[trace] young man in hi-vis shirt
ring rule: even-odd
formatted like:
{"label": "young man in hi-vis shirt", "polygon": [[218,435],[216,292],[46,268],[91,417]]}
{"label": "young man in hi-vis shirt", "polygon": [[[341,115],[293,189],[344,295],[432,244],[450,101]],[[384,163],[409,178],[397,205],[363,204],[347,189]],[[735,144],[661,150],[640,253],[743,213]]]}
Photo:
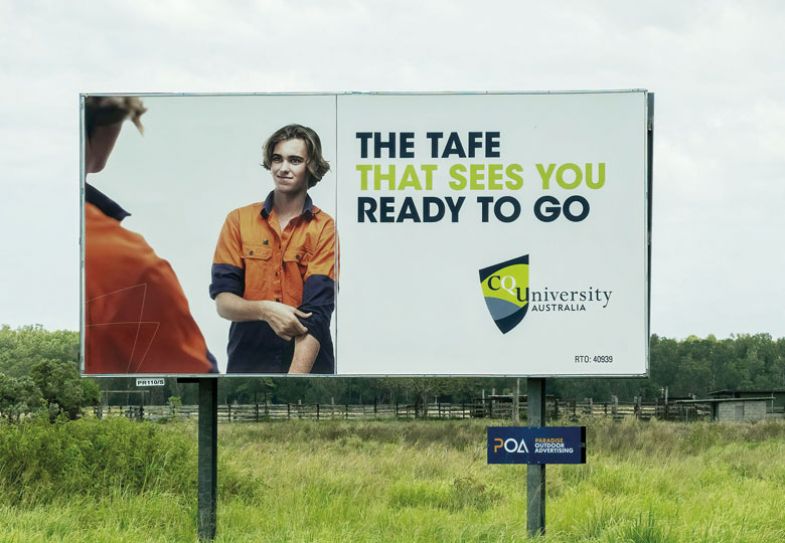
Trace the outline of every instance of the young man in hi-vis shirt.
{"label": "young man in hi-vis shirt", "polygon": [[278,129],[265,143],[263,165],[271,172],[274,188],[264,201],[236,209],[228,214],[219,237],[213,261],[210,294],[215,301],[219,315],[231,321],[228,346],[228,373],[334,373],[335,369],[330,323],[335,304],[335,288],[338,264],[337,238],[333,218],[313,204],[307,190],[316,185],[330,169],[323,157],[319,136],[310,128],[294,124]]}

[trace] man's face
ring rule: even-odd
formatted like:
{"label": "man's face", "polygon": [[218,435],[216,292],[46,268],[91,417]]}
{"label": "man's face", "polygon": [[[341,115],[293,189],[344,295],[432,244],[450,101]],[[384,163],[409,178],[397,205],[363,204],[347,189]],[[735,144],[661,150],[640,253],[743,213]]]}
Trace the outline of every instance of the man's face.
{"label": "man's face", "polygon": [[277,143],[273,150],[270,169],[275,185],[276,191],[291,194],[297,194],[308,190],[308,172],[306,166],[308,158],[307,153],[307,148],[304,141],[300,139],[291,139]]}
{"label": "man's face", "polygon": [[109,125],[95,126],[91,136],[86,143],[86,154],[85,161],[86,173],[97,173],[103,170],[116,142],[121,130],[122,125],[122,121]]}

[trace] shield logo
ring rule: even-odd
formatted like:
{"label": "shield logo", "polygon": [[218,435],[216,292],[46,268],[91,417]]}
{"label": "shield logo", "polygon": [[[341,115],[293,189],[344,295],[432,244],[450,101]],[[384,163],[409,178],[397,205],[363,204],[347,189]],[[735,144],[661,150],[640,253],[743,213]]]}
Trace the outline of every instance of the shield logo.
{"label": "shield logo", "polygon": [[481,269],[479,273],[482,292],[489,311],[496,325],[504,335],[520,323],[526,315],[528,308],[529,282],[529,255],[524,255],[514,259]]}

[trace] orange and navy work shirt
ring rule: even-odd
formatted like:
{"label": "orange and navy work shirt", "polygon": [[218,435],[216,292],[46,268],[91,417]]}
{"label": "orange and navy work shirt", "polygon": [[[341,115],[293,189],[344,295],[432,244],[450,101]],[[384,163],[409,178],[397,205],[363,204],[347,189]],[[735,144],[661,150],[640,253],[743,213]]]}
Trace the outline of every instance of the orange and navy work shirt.
{"label": "orange and navy work shirt", "polygon": [[125,229],[119,224],[129,214],[115,202],[90,185],[86,185],[85,200],[85,374],[157,373],[178,374],[196,374],[217,372],[216,360],[208,351],[205,341],[189,310],[188,303],[177,278],[168,262],[158,257],[142,236]]}
{"label": "orange and navy work shirt", "polygon": [[[263,203],[257,203],[233,210],[225,220],[214,255],[210,293],[213,299],[222,292],[229,292],[250,300],[269,300],[283,303],[313,314],[300,320],[321,346],[311,373],[334,373],[335,369],[330,323],[335,304],[335,286],[338,256],[335,226],[332,218],[313,204],[308,195],[301,215],[292,219],[282,232],[273,203],[273,191]],[[282,340],[264,321],[232,322],[230,329],[228,347],[228,372],[257,373],[286,373],[293,357],[293,341]]]}

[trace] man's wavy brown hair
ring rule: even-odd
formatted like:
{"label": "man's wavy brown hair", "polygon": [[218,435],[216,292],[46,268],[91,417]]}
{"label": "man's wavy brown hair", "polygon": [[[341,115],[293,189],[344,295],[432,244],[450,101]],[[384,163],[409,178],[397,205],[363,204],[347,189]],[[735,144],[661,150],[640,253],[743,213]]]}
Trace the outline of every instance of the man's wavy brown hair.
{"label": "man's wavy brown hair", "polygon": [[316,185],[329,170],[331,165],[323,158],[320,139],[317,133],[311,128],[297,124],[290,124],[279,129],[270,136],[263,146],[263,166],[269,170],[271,166],[273,152],[277,144],[286,141],[293,139],[300,139],[305,143],[307,151],[306,167],[309,174],[308,179],[308,187],[311,188]]}

